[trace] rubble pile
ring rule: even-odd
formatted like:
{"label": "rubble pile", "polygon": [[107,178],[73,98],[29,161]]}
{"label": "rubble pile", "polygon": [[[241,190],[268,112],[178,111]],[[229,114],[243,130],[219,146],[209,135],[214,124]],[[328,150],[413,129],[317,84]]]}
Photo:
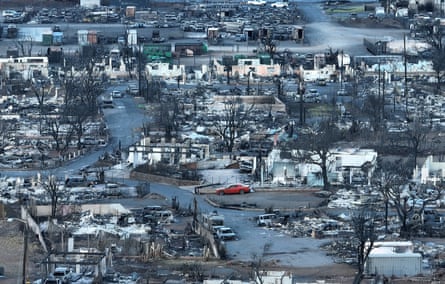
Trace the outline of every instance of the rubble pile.
{"label": "rubble pile", "polygon": [[346,238],[336,239],[320,247],[327,252],[326,253],[334,258],[334,262],[338,263],[357,264],[357,248],[356,241],[355,243],[352,237]]}

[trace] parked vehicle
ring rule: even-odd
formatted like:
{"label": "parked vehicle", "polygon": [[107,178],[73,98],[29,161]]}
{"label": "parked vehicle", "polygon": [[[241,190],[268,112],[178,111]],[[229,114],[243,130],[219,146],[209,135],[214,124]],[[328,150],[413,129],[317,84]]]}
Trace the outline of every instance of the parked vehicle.
{"label": "parked vehicle", "polygon": [[86,182],[86,178],[82,176],[71,176],[67,178],[66,178],[65,182],[65,186],[68,187],[74,187],[81,186],[85,186],[87,181]]}
{"label": "parked vehicle", "polygon": [[304,95],[304,101],[308,103],[317,103],[321,102],[321,97],[317,89],[311,89],[305,94]]}
{"label": "parked vehicle", "polygon": [[102,108],[114,108],[113,101],[113,96],[111,95],[107,95],[103,97],[102,102]]}
{"label": "parked vehicle", "polygon": [[344,89],[341,89],[337,91],[337,96],[348,96],[348,92]]}
{"label": "parked vehicle", "polygon": [[266,5],[267,2],[263,0],[251,0],[247,1],[248,6],[249,5],[262,6]]}
{"label": "parked vehicle", "polygon": [[220,195],[229,194],[240,194],[249,193],[251,190],[250,186],[242,184],[233,184],[226,187],[217,189],[216,192],[216,194]]}
{"label": "parked vehicle", "polygon": [[210,230],[217,226],[223,226],[224,224],[224,216],[217,214],[219,213],[213,212],[209,214],[202,214],[202,222],[205,227]]}
{"label": "parked vehicle", "polygon": [[157,221],[158,224],[169,224],[174,222],[174,218],[173,213],[169,210],[166,210],[162,211],[155,211],[153,215]]}
{"label": "parked vehicle", "polygon": [[67,267],[56,267],[52,275],[53,275],[55,279],[59,279],[62,283],[69,283],[70,281],[71,270]]}
{"label": "parked vehicle", "polygon": [[218,239],[223,240],[232,240],[236,238],[236,235],[233,230],[229,227],[219,227],[217,230],[216,234]]}
{"label": "parked vehicle", "polygon": [[258,226],[271,226],[273,222],[277,217],[277,215],[272,213],[268,213],[270,214],[264,214],[257,216],[256,221]]}
{"label": "parked vehicle", "polygon": [[316,82],[318,86],[325,86],[327,85],[327,81],[326,79],[318,78]]}
{"label": "parked vehicle", "polygon": [[113,90],[111,94],[112,97],[115,98],[122,98],[123,96],[121,91],[117,90]]}
{"label": "parked vehicle", "polygon": [[271,7],[276,8],[286,8],[288,7],[288,3],[286,2],[275,2],[271,4]]}
{"label": "parked vehicle", "polygon": [[139,94],[139,89],[137,85],[135,84],[129,84],[127,88],[127,93],[131,95],[136,96]]}
{"label": "parked vehicle", "polygon": [[62,281],[59,279],[53,277],[49,277],[45,279],[43,283],[46,284],[62,284]]}
{"label": "parked vehicle", "polygon": [[95,179],[97,178],[90,177],[86,177],[79,175],[73,175],[75,176],[70,176],[66,178],[65,183],[65,187],[78,187],[89,186],[93,186],[99,183],[99,180]]}

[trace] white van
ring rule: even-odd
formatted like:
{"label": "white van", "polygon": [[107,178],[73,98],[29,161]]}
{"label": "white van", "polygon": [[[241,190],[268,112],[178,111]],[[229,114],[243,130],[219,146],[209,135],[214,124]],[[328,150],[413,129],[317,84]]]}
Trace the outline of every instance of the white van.
{"label": "white van", "polygon": [[256,221],[257,219],[257,225],[260,226],[271,226],[273,222],[277,217],[277,215],[272,213],[268,214],[264,214],[257,216]]}

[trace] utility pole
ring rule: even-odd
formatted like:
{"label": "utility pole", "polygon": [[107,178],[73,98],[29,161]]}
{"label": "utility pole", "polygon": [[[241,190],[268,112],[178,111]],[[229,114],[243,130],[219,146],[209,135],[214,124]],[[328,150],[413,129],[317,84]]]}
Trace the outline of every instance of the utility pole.
{"label": "utility pole", "polygon": [[141,86],[142,74],[142,52],[143,50],[142,45],[139,45],[138,48],[138,85],[139,97],[142,97],[142,90]]}
{"label": "utility pole", "polygon": [[28,242],[29,226],[27,222],[24,225],[24,248],[22,266],[22,284],[26,284],[27,283],[26,270],[27,258],[28,246]]}
{"label": "utility pole", "polygon": [[344,53],[342,49],[341,54],[341,59],[340,74],[340,88],[342,91],[343,87],[343,65]]}
{"label": "utility pole", "polygon": [[405,108],[406,118],[408,115],[408,94],[407,75],[407,60],[406,41],[406,34],[404,34],[404,86],[405,104]]}
{"label": "utility pole", "polygon": [[253,67],[249,67],[249,70],[247,76],[248,74],[247,81],[247,88],[246,95],[250,95],[250,77],[252,72],[254,72],[254,68]]}
{"label": "utility pole", "polygon": [[299,103],[300,111],[300,125],[304,125],[305,121],[304,112],[304,98],[303,100],[304,94],[304,86],[303,77],[300,73],[299,88],[298,88],[300,99],[300,105]]}
{"label": "utility pole", "polygon": [[[379,60],[378,67],[378,99],[380,103],[381,101],[381,64]],[[380,107],[381,108],[383,108],[382,104]],[[379,116],[380,118],[380,113]]]}
{"label": "utility pole", "polygon": [[385,116],[385,86],[386,74],[387,74],[385,70],[383,73],[382,90],[382,120],[384,120]]}

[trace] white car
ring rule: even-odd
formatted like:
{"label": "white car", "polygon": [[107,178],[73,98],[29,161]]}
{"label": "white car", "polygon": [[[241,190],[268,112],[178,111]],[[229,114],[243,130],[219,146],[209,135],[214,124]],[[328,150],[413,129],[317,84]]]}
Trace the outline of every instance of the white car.
{"label": "white car", "polygon": [[271,4],[271,7],[276,8],[287,8],[288,6],[288,2],[275,2]]}
{"label": "white car", "polygon": [[54,278],[60,280],[62,284],[63,283],[69,283],[69,280],[71,273],[70,269],[67,267],[57,267],[52,274]]}
{"label": "white car", "polygon": [[247,4],[250,5],[262,6],[266,5],[266,1],[260,0],[251,0],[247,1]]}
{"label": "white car", "polygon": [[117,90],[113,90],[111,94],[112,97],[115,98],[122,98],[122,96],[123,96],[121,91]]}

